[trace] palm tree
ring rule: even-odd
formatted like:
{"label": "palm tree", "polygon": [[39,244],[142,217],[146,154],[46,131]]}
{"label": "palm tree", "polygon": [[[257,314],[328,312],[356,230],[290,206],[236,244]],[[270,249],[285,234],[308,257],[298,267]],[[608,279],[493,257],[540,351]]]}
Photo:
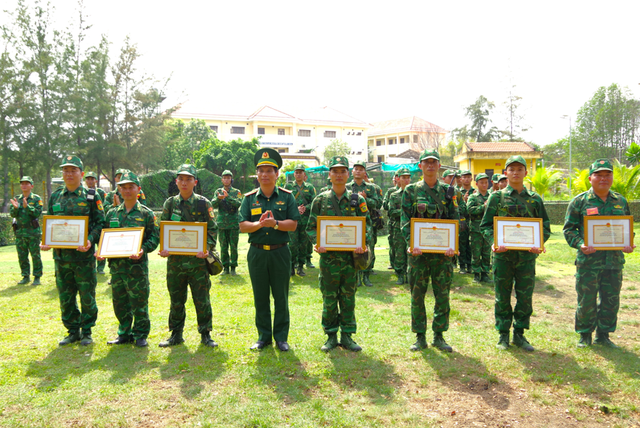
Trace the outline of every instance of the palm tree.
{"label": "palm tree", "polygon": [[550,169],[552,168],[539,167],[536,170],[534,175],[525,177],[525,182],[530,183],[543,198],[550,194],[550,190],[555,187],[562,177],[560,171]]}
{"label": "palm tree", "polygon": [[628,167],[622,164],[616,159],[614,162],[613,182],[611,190],[618,192],[627,199],[637,199],[639,191],[637,187],[640,181],[640,165],[636,165],[635,167]]}

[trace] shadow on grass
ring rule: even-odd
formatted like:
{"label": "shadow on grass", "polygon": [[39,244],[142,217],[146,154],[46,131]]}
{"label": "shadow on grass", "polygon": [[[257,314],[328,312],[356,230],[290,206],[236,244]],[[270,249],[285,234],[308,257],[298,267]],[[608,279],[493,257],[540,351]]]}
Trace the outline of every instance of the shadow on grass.
{"label": "shadow on grass", "polygon": [[330,362],[334,365],[334,370],[329,376],[333,382],[342,386],[343,388],[364,391],[373,404],[382,405],[390,404],[394,397],[395,392],[402,382],[401,378],[395,371],[394,366],[383,361],[369,357],[365,352],[354,353],[341,348],[337,348],[330,353]]}
{"label": "shadow on grass", "polygon": [[37,288],[29,284],[30,285],[19,285],[15,284],[17,285],[10,286],[4,289],[0,290],[0,297],[14,297],[20,294],[29,292]]}
{"label": "shadow on grass", "polygon": [[94,362],[101,370],[112,372],[109,382],[115,384],[124,384],[128,382],[139,373],[145,372],[158,367],[158,362],[148,363],[149,347],[141,348],[137,348],[132,344],[124,345],[110,345],[108,353],[101,359]]}
{"label": "shadow on grass", "polygon": [[422,351],[423,358],[435,371],[440,381],[449,388],[459,393],[477,395],[489,406],[498,410],[507,410],[510,405],[509,397],[513,394],[512,388],[508,385],[500,382],[496,376],[489,372],[486,366],[478,359],[460,354],[454,351],[453,353],[442,352],[431,347]]}
{"label": "shadow on grass", "polygon": [[623,348],[614,349],[608,348],[598,345],[593,345],[590,349],[602,357],[614,364],[617,372],[624,372],[631,378],[636,379],[640,379],[640,357],[635,353]]}
{"label": "shadow on grass", "polygon": [[91,358],[93,350],[91,346],[86,347],[82,346],[78,343],[56,348],[49,353],[46,357],[39,361],[32,361],[27,369],[26,376],[40,378],[40,382],[35,389],[41,392],[47,392],[55,390],[72,377],[78,377],[95,370],[98,366],[91,362]]}
{"label": "shadow on grass", "polygon": [[228,358],[228,354],[218,349],[213,349],[199,344],[191,354],[189,346],[184,345],[175,346],[169,347],[167,351],[169,353],[166,364],[160,366],[160,375],[163,380],[180,382],[180,387],[182,395],[188,399],[196,399],[204,389],[207,383],[212,383],[222,375],[225,369]]}
{"label": "shadow on grass", "polygon": [[260,351],[256,361],[256,369],[251,377],[257,382],[274,389],[280,399],[287,404],[307,401],[314,388],[318,385],[319,379],[309,374],[306,370],[304,366],[296,355],[295,351],[291,349],[287,352],[281,352],[276,350],[274,346],[269,346]]}

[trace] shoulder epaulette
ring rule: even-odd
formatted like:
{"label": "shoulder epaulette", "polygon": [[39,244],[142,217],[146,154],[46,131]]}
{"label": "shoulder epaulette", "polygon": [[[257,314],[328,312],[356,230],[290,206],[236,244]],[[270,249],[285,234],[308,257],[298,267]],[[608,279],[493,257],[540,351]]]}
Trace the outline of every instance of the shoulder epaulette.
{"label": "shoulder epaulette", "polygon": [[256,188],[251,191],[244,194],[244,196],[248,196],[254,194],[258,191],[258,188]]}
{"label": "shoulder epaulette", "polygon": [[292,191],[284,188],[285,187],[278,187],[278,189],[290,194],[292,193]]}

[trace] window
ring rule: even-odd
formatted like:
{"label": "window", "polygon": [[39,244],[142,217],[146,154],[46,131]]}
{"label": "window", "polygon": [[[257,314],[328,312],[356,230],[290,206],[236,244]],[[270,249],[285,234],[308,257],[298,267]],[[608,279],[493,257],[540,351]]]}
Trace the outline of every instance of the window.
{"label": "window", "polygon": [[418,135],[413,135],[413,143],[417,143],[418,141]]}
{"label": "window", "polygon": [[259,126],[258,130],[258,134],[261,135],[265,135],[265,128],[260,128]]}
{"label": "window", "polygon": [[395,139],[389,139],[388,142],[389,145],[391,145],[395,144]]}
{"label": "window", "polygon": [[405,142],[405,138],[400,138],[400,144],[404,144]]}
{"label": "window", "polygon": [[245,128],[243,127],[231,127],[231,134],[245,134]]}
{"label": "window", "polygon": [[285,129],[279,128],[278,131],[278,135],[285,135]]}
{"label": "window", "polygon": [[381,146],[383,145],[383,141],[381,140],[376,140],[376,146]]}
{"label": "window", "polygon": [[209,128],[213,131],[217,133],[218,131],[218,126],[216,125],[210,125]]}
{"label": "window", "polygon": [[324,137],[327,138],[336,138],[336,131],[325,131],[324,133]]}
{"label": "window", "polygon": [[298,136],[301,137],[310,137],[311,135],[311,130],[307,130],[302,129],[298,130]]}
{"label": "window", "polygon": [[377,162],[381,163],[384,162],[384,156],[378,156],[378,158]]}

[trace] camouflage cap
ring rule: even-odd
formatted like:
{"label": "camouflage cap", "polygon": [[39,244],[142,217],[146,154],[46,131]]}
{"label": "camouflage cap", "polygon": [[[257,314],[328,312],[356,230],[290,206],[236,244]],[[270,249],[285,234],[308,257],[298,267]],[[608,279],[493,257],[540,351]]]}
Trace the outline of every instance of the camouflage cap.
{"label": "camouflage cap", "polygon": [[92,178],[96,179],[98,178],[96,173],[92,171],[88,171],[90,172],[85,172],[84,178]]}
{"label": "camouflage cap", "polygon": [[356,161],[355,163],[354,161],[353,167],[357,166],[361,166],[366,169],[366,161]]}
{"label": "camouflage cap", "polygon": [[471,171],[469,170],[462,170],[459,175],[462,176],[468,175],[472,175]]}
{"label": "camouflage cap", "polygon": [[134,173],[130,171],[126,171],[122,176],[120,181],[119,181],[115,184],[120,185],[130,183],[136,184],[139,188],[140,184],[138,177]]}
{"label": "camouflage cap", "polygon": [[486,173],[480,173],[476,176],[475,181],[477,182],[482,179],[488,179],[488,177]]}
{"label": "camouflage cap", "polygon": [[398,176],[407,176],[405,175],[411,176],[411,173],[408,168],[402,168],[398,170]]}
{"label": "camouflage cap", "polygon": [[611,162],[607,159],[598,159],[590,166],[589,171],[589,175],[590,175],[596,172],[605,170],[613,172],[613,166]]}
{"label": "camouflage cap", "polygon": [[295,166],[294,171],[296,171],[300,170],[304,171],[306,170],[306,166],[303,164],[299,164]]}
{"label": "camouflage cap", "polygon": [[328,164],[329,169],[336,167],[342,167],[349,168],[349,163],[348,158],[347,158],[343,156],[335,156],[330,159],[329,164],[329,166]]}
{"label": "camouflage cap", "polygon": [[221,176],[225,176],[228,175],[232,177],[233,177],[233,173],[229,170],[224,170],[222,174],[221,175]]}
{"label": "camouflage cap", "polygon": [[183,164],[178,168],[177,175],[187,175],[192,176],[197,179],[197,174],[195,166],[194,166],[190,164]]}
{"label": "camouflage cap", "polygon": [[459,175],[457,170],[448,169],[443,173],[443,177],[447,177],[451,175],[455,175],[455,176]]}
{"label": "camouflage cap", "polygon": [[254,162],[257,168],[264,165],[273,166],[279,169],[281,168],[283,163],[281,155],[275,150],[271,148],[264,148],[257,151],[254,156]]}
{"label": "camouflage cap", "polygon": [[525,160],[522,156],[518,155],[515,155],[508,158],[505,164],[505,168],[507,168],[510,164],[514,163],[518,163],[522,164],[525,168],[526,169],[527,168],[527,164]]}
{"label": "camouflage cap", "polygon": [[420,156],[419,160],[421,161],[427,159],[432,159],[430,158],[436,159],[440,162],[440,157],[439,153],[435,150],[430,150],[426,149],[428,150],[424,150]]}
{"label": "camouflage cap", "polygon": [[20,179],[20,183],[24,182],[28,182],[32,185],[34,184],[33,181],[32,177],[28,176],[24,176]]}
{"label": "camouflage cap", "polygon": [[78,156],[68,155],[63,158],[63,164],[60,165],[61,169],[62,168],[66,166],[72,166],[77,167],[81,170],[83,170],[83,162]]}
{"label": "camouflage cap", "polygon": [[490,180],[494,183],[497,183],[499,180],[500,174],[496,173],[494,175],[493,173],[492,180]]}

